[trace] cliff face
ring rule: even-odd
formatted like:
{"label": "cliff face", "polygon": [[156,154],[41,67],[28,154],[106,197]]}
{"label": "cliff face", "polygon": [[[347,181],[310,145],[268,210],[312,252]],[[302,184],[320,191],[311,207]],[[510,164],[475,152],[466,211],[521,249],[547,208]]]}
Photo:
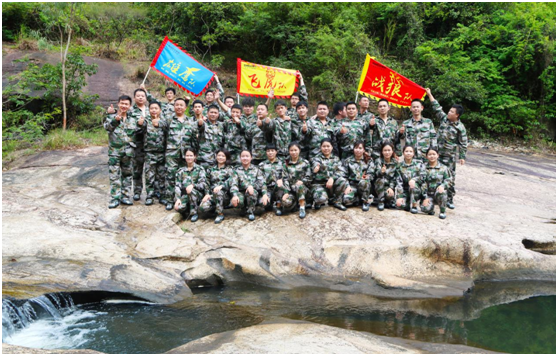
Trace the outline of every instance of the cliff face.
{"label": "cliff face", "polygon": [[433,216],[389,210],[378,212],[374,207],[366,214],[356,207],[343,212],[329,208],[310,212],[305,220],[300,220],[296,213],[277,218],[273,213],[261,213],[253,223],[229,209],[223,224],[215,225],[212,217],[203,217],[196,223],[181,221],[179,215],[165,211],[162,205],[144,206],[143,199],[133,206],[107,210],[109,185],[106,148],[93,147],[82,150],[44,152],[15,163],[13,169],[2,173],[3,293],[17,297],[28,297],[56,291],[100,290],[126,292],[154,301],[168,303],[189,297],[193,287],[238,281],[249,282],[279,288],[311,286],[390,297],[429,297],[460,296],[477,280],[555,280],[556,256],[545,254],[555,250],[555,161],[542,158],[494,155],[472,151],[467,165],[458,168],[456,210],[449,210],[446,221]]}

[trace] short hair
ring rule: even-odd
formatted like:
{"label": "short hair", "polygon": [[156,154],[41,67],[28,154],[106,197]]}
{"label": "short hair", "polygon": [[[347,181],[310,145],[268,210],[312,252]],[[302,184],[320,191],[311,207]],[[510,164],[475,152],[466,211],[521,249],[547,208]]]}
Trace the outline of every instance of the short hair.
{"label": "short hair", "polygon": [[248,152],[252,158],[252,153],[251,151],[247,149],[244,149],[240,152],[239,156],[243,154],[241,153]]}
{"label": "short hair", "polygon": [[285,106],[286,108],[286,104],[283,100],[279,100],[275,103],[274,108],[277,108],[279,106]]}
{"label": "short hair", "polygon": [[198,154],[198,153],[193,147],[189,146],[185,148],[183,152],[183,158],[185,158],[187,152],[192,152],[196,157]]}
{"label": "short hair", "polygon": [[365,96],[361,96],[359,99],[359,102],[363,100],[361,99],[365,99],[369,100],[369,98]]}
{"label": "short hair", "polygon": [[430,151],[432,151],[436,152],[437,155],[439,155],[439,153],[438,149],[432,146],[430,146],[427,151],[427,155]]}
{"label": "short hair", "polygon": [[308,103],[304,101],[299,101],[296,105],[296,109],[297,109],[301,106],[306,106],[304,107],[308,108]]}
{"label": "short hair", "polygon": [[317,103],[317,107],[321,106],[319,105],[325,105],[329,110],[329,107],[326,101],[320,101]]}
{"label": "short hair", "polygon": [[384,102],[386,102],[388,106],[390,105],[389,101],[387,99],[383,98],[379,100],[378,103],[379,106],[379,103]]}
{"label": "short hair", "polygon": [[242,113],[242,106],[238,104],[234,104],[231,108],[231,110],[233,109],[237,109],[241,111]]}
{"label": "short hair", "polygon": [[197,104],[203,105],[202,106],[203,108],[204,104],[201,100],[197,99],[193,101],[192,107],[193,107]]}
{"label": "short hair", "polygon": [[422,100],[418,98],[414,98],[416,99],[412,99],[411,105],[413,102],[418,102],[422,105],[420,106],[424,106],[424,104]]}
{"label": "short hair", "polygon": [[231,96],[227,96],[224,98],[224,102],[228,99],[232,99],[234,103],[235,99],[235,98]]}
{"label": "short hair", "polygon": [[455,108],[457,113],[459,117],[459,119],[464,112],[464,109],[462,105],[460,104],[455,104],[450,108]]}
{"label": "short hair", "polygon": [[219,113],[219,107],[217,105],[213,104],[212,104],[208,106],[207,111],[214,109],[218,111]]}
{"label": "short hair", "polygon": [[296,97],[300,100],[302,100],[301,96],[297,91],[295,94],[294,92],[291,96],[291,98],[294,97]]}
{"label": "short hair", "polygon": [[273,143],[268,143],[266,146],[266,150],[272,149],[277,151],[277,148],[275,144]]}
{"label": "short hair", "polygon": [[251,107],[255,106],[255,101],[254,99],[249,97],[250,98],[244,98],[241,103],[243,107],[246,106]]}
{"label": "short hair", "polygon": [[159,106],[160,110],[161,108],[161,106],[159,102],[157,101],[153,101],[149,102],[149,107],[151,107],[151,105],[155,105],[154,104],[158,106]]}
{"label": "short hair", "polygon": [[338,102],[334,104],[333,109],[333,115],[338,115],[346,106],[347,105],[343,102]]}
{"label": "short hair", "polygon": [[122,95],[118,98],[118,102],[127,100],[131,105],[132,101],[132,100],[130,96],[126,95]]}
{"label": "short hair", "polygon": [[259,103],[257,107],[263,106],[267,109],[265,110],[268,110],[268,105],[264,103]]}
{"label": "short hair", "polygon": [[182,98],[176,98],[175,100],[175,104],[177,101],[183,101],[185,104],[186,106],[188,102],[187,103],[186,99]]}
{"label": "short hair", "polygon": [[356,102],[352,101],[346,103],[346,107],[348,107],[350,105],[354,105],[356,108],[357,106]]}
{"label": "short hair", "polygon": [[206,96],[210,93],[214,94],[215,89],[213,88],[209,88],[205,93],[204,95]]}
{"label": "short hair", "polygon": [[333,143],[331,139],[329,138],[325,138],[321,140],[320,143],[320,147],[324,144],[322,143],[329,142],[333,147]]}
{"label": "short hair", "polygon": [[136,93],[141,91],[142,92],[147,96],[147,94],[145,90],[140,88],[137,89],[133,91],[135,92],[133,94],[135,98]]}
{"label": "short hair", "polygon": [[165,94],[170,91],[172,91],[174,95],[175,94],[176,96],[176,90],[174,88],[170,87],[165,90]]}

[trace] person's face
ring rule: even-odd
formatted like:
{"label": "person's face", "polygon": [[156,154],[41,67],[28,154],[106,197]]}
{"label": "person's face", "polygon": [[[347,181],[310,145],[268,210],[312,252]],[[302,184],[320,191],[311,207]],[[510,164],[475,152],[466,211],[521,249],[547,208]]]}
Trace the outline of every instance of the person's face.
{"label": "person's face", "polygon": [[254,106],[243,106],[243,110],[245,115],[248,116],[252,115],[254,111]]}
{"label": "person's face", "polygon": [[275,108],[275,110],[276,114],[280,117],[284,116],[286,112],[286,107],[282,105],[280,105]]}
{"label": "person's face", "polygon": [[347,116],[347,111],[345,106],[342,111],[339,112],[339,116],[342,118],[346,118]]}
{"label": "person's face", "polygon": [[195,154],[191,151],[187,151],[185,155],[185,159],[186,163],[190,165],[194,163],[196,158]]}
{"label": "person's face", "polygon": [[385,160],[386,159],[391,158],[393,154],[393,148],[392,150],[391,146],[385,146],[382,150],[382,154]]}
{"label": "person's face", "polygon": [[215,122],[217,119],[219,115],[219,111],[218,110],[213,108],[208,111],[208,117],[210,121]]}
{"label": "person's face", "polygon": [[257,116],[261,118],[267,116],[268,112],[267,108],[265,106],[261,105],[259,105],[256,110]]}
{"label": "person's face", "polygon": [[251,162],[252,157],[250,153],[247,151],[243,151],[241,154],[240,159],[242,164],[246,166],[250,164]]}
{"label": "person's face", "polygon": [[237,109],[235,108],[231,110],[231,116],[234,118],[240,118],[241,114],[241,113],[240,109]]}
{"label": "person's face", "polygon": [[421,103],[419,102],[412,102],[411,109],[412,114],[415,116],[419,116],[423,110],[423,107]]}
{"label": "person's face", "polygon": [[321,118],[322,119],[326,117],[329,113],[329,110],[327,106],[325,105],[319,105],[317,108],[317,117]]}
{"label": "person's face", "polygon": [[173,91],[169,90],[170,91],[165,92],[165,96],[168,101],[171,102],[175,97],[175,93],[174,95]]}
{"label": "person's face", "polygon": [[214,100],[214,93],[212,92],[207,92],[206,96],[206,100],[208,103],[212,103]]}
{"label": "person's face", "polygon": [[384,115],[388,113],[389,111],[389,104],[384,101],[383,101],[378,104],[378,110],[381,115]]}
{"label": "person's face", "polygon": [[289,153],[291,157],[293,160],[297,160],[299,156],[300,152],[300,149],[295,145],[294,145],[289,148]]}
{"label": "person's face", "polygon": [[226,160],[226,155],[222,152],[218,152],[216,156],[216,160],[218,164],[225,164]]}
{"label": "person's face", "polygon": [[351,105],[353,104],[346,106],[346,112],[348,117],[352,119],[357,116],[357,112],[358,113],[356,105]]}
{"label": "person's face", "polygon": [[146,102],[146,96],[144,92],[143,91],[139,91],[134,95],[134,99],[136,103],[136,104],[140,106],[145,104]]}
{"label": "person's face", "polygon": [[268,160],[273,161],[274,161],[277,155],[277,150],[273,149],[268,149],[267,148],[266,153]]}
{"label": "person's face", "polygon": [[150,105],[149,110],[150,114],[152,118],[157,117],[159,117],[161,110],[159,106],[160,105],[152,104],[154,105]]}
{"label": "person's face", "polygon": [[225,101],[225,105],[230,108],[234,105],[234,99],[230,98],[227,98]]}
{"label": "person's face", "polygon": [[329,156],[331,153],[333,148],[330,142],[324,142],[321,146],[321,151],[325,156]]}
{"label": "person's face", "polygon": [[414,152],[413,148],[409,147],[407,147],[404,151],[403,153],[405,161],[406,160],[412,160],[414,156]]}
{"label": "person's face", "polygon": [[174,104],[175,112],[177,114],[180,116],[180,115],[184,114],[185,110],[186,110],[186,106],[185,102],[181,100],[177,100]]}
{"label": "person's face", "polygon": [[300,105],[296,110],[299,116],[305,118],[308,112],[308,108],[304,105]]}
{"label": "person's face", "polygon": [[117,104],[120,111],[121,112],[127,112],[129,109],[131,105],[130,101],[126,100],[122,100],[117,103],[119,104]]}
{"label": "person's face", "polygon": [[291,96],[290,100],[291,106],[292,107],[296,107],[296,105],[300,100],[298,96]]}
{"label": "person's face", "polygon": [[438,155],[436,151],[432,150],[429,150],[427,154],[427,158],[430,163],[436,163],[438,159]]}
{"label": "person's face", "polygon": [[459,117],[456,108],[455,108],[452,107],[449,111],[447,115],[448,119],[451,121],[457,121]]}
{"label": "person's face", "polygon": [[203,113],[203,105],[199,103],[195,103],[193,107],[194,113],[199,116],[200,115]]}
{"label": "person's face", "polygon": [[361,97],[359,104],[362,109],[368,109],[369,107],[369,99],[366,97]]}
{"label": "person's face", "polygon": [[354,148],[354,155],[357,157],[362,157],[365,151],[363,145],[360,144],[355,147]]}

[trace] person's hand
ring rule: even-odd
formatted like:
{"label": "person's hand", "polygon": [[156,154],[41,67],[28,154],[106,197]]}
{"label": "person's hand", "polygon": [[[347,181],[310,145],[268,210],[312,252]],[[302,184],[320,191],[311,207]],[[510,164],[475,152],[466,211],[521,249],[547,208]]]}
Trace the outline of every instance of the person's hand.
{"label": "person's hand", "polygon": [[238,196],[234,196],[231,200],[231,205],[232,203],[233,207],[237,207],[239,203],[239,199]]}
{"label": "person's hand", "polygon": [[190,96],[186,96],[185,99],[188,103],[189,102],[191,101],[191,97]]}
{"label": "person's hand", "polygon": [[109,114],[113,114],[117,111],[114,108],[113,104],[112,104],[108,107],[107,112]]}
{"label": "person's hand", "polygon": [[264,194],[262,198],[262,203],[264,206],[268,205],[269,201],[270,202],[269,198],[267,194]]}
{"label": "person's hand", "polygon": [[372,116],[369,122],[370,127],[371,126],[374,126],[376,124],[375,121],[375,117],[372,113]]}
{"label": "person's hand", "polygon": [[329,189],[331,189],[333,186],[334,181],[333,178],[329,178],[326,184],[326,188]]}
{"label": "person's hand", "polygon": [[291,118],[289,116],[285,116],[283,119],[286,121],[291,121]]}
{"label": "person's hand", "polygon": [[191,193],[194,187],[192,184],[186,187],[186,193],[189,194]]}
{"label": "person's hand", "polygon": [[204,203],[208,201],[210,198],[211,200],[211,196],[207,194],[207,195],[204,196],[202,200],[202,203]]}
{"label": "person's hand", "polygon": [[143,126],[145,120],[143,116],[140,116],[140,119],[138,121],[138,125]]}
{"label": "person's hand", "polygon": [[404,199],[402,198],[400,198],[396,200],[396,205],[397,207],[401,207],[404,201]]}
{"label": "person's hand", "polygon": [[290,194],[286,193],[282,196],[282,201],[284,202],[288,199],[289,195]]}
{"label": "person's hand", "polygon": [[302,131],[303,133],[307,133],[307,129],[308,131],[306,120],[304,120],[303,123],[302,127]]}
{"label": "person's hand", "polygon": [[283,181],[284,180],[281,179],[277,180],[277,186],[281,188],[282,186],[283,188]]}
{"label": "person's hand", "polygon": [[429,97],[431,94],[431,89],[429,88],[425,88],[425,90]]}
{"label": "person's hand", "polygon": [[246,190],[246,192],[250,195],[254,195],[254,190],[253,186],[250,185]]}
{"label": "person's hand", "polygon": [[340,131],[341,134],[346,135],[344,134],[348,133],[348,130],[344,125]]}
{"label": "person's hand", "polygon": [[179,199],[175,202],[174,207],[175,208],[173,209],[178,210],[180,209],[182,205],[180,199]]}
{"label": "person's hand", "polygon": [[443,193],[444,191],[444,187],[443,186],[439,186],[437,189],[437,190],[439,193]]}
{"label": "person's hand", "polygon": [[220,92],[219,90],[215,90],[214,96],[215,100],[219,100],[220,98]]}
{"label": "person's hand", "polygon": [[233,117],[233,120],[235,124],[240,124],[241,120],[240,122],[240,118],[236,117]]}
{"label": "person's hand", "polygon": [[382,174],[385,174],[387,169],[385,165],[383,165],[381,171]]}
{"label": "person's hand", "polygon": [[274,96],[274,90],[275,89],[271,88],[267,95],[269,99],[272,99]]}
{"label": "person's hand", "polygon": [[465,165],[465,160],[464,159],[460,159],[459,161],[460,165]]}
{"label": "person's hand", "polygon": [[198,126],[203,126],[204,122],[203,118],[199,118],[201,119],[198,119]]}
{"label": "person's hand", "polygon": [[320,169],[320,165],[319,164],[314,168],[313,173],[318,173]]}
{"label": "person's hand", "polygon": [[295,184],[296,186],[300,186],[304,184],[302,181],[298,180]]}
{"label": "person's hand", "polygon": [[415,189],[415,185],[416,186],[415,180],[410,180],[409,183],[409,188],[411,189]]}
{"label": "person's hand", "polygon": [[405,127],[402,125],[399,131],[400,134],[403,134],[405,131]]}
{"label": "person's hand", "polygon": [[271,120],[270,117],[267,117],[265,120],[266,124],[269,124]]}
{"label": "person's hand", "polygon": [[218,193],[222,190],[222,186],[220,185],[219,185],[215,187],[213,191],[213,192],[217,194]]}
{"label": "person's hand", "polygon": [[258,117],[257,122],[256,120],[256,125],[259,127],[263,126],[262,125],[262,119]]}
{"label": "person's hand", "polygon": [[115,117],[116,120],[119,121],[123,118],[122,117],[119,112]]}
{"label": "person's hand", "polygon": [[394,192],[392,188],[388,188],[387,191],[388,196],[394,196]]}
{"label": "person's hand", "polygon": [[141,89],[147,92],[147,90],[144,84],[143,83],[140,85],[140,89]]}
{"label": "person's hand", "polygon": [[348,185],[344,192],[345,196],[346,195],[352,192],[352,188],[349,186]]}
{"label": "person's hand", "polygon": [[220,82],[218,77],[216,73],[215,75],[215,78],[216,82],[220,83],[218,82]]}
{"label": "person's hand", "polygon": [[422,204],[422,206],[427,207],[429,204],[429,199],[425,199]]}

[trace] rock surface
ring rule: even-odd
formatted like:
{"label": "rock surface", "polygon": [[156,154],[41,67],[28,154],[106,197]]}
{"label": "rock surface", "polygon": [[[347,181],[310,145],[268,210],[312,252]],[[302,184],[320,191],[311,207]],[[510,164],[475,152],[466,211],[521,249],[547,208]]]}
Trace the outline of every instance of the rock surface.
{"label": "rock surface", "polygon": [[167,352],[171,354],[329,354],[395,354],[438,353],[452,354],[461,353],[492,353],[492,352],[480,349],[459,345],[439,344],[420,342],[376,335],[306,322],[280,320],[275,322],[268,322],[258,325],[238,330],[215,334],[193,341]]}
{"label": "rock surface", "polygon": [[48,349],[31,348],[20,346],[13,345],[2,343],[2,353],[5,354],[103,354],[97,351],[86,349],[62,350],[64,349],[52,349],[46,350]]}
{"label": "rock surface", "polygon": [[168,213],[161,205],[143,206],[144,198],[133,206],[107,210],[109,185],[106,148],[93,147],[81,150],[44,152],[13,163],[13,169],[3,172],[2,213],[3,293],[17,297],[29,297],[56,291],[99,290],[126,292],[154,301],[168,303],[188,297],[191,293],[188,287],[242,281],[280,288],[310,286],[389,297],[431,297],[460,296],[477,280],[555,280],[556,257],[525,248],[537,246],[555,247],[556,162],[547,158],[493,154],[471,151],[467,165],[458,167],[456,210],[449,210],[447,219],[392,210],[363,212],[357,207],[344,212],[329,208],[310,212],[305,220],[300,220],[295,213],[280,218],[271,213],[258,214],[256,221],[251,223],[234,211],[226,211],[226,221],[216,226],[210,216],[194,224],[181,220],[178,214]]}

